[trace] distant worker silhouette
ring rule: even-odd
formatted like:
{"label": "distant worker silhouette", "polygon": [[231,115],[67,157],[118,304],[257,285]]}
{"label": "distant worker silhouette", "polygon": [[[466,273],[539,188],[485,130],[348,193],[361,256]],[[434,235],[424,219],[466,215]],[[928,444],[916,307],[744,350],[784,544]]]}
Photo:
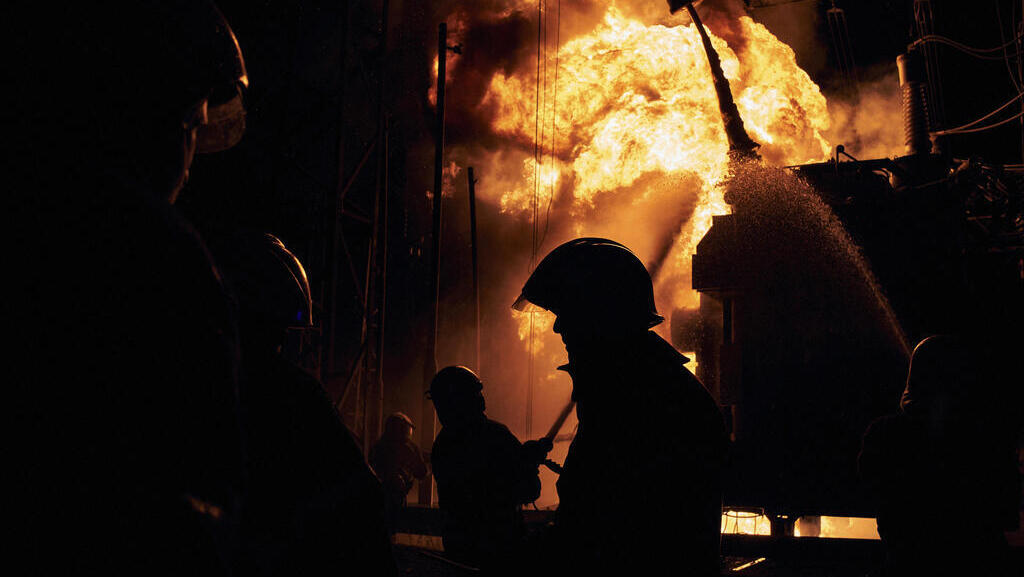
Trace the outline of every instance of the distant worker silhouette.
{"label": "distant worker silhouette", "polygon": [[506,426],[487,418],[481,380],[470,370],[461,366],[449,366],[438,372],[432,381],[429,392],[442,427],[433,445],[431,456],[432,469],[437,482],[439,504],[446,517],[443,541],[445,552],[451,559],[495,573],[509,572],[525,535],[520,505],[535,501],[541,492],[537,468],[551,449],[551,440],[519,442]]}
{"label": "distant worker silhouette", "polygon": [[208,235],[208,243],[225,276],[226,283],[238,301],[241,348],[240,395],[243,419],[242,426],[248,457],[247,486],[236,575],[247,576],[356,574],[371,576],[396,574],[386,529],[384,491],[318,380],[280,354],[289,331],[312,329],[312,299],[303,264],[275,235],[235,231]]}
{"label": "distant worker silhouette", "polygon": [[389,527],[393,532],[396,525],[398,513],[406,504],[406,499],[413,486],[414,481],[424,479],[427,473],[427,466],[424,460],[422,451],[412,438],[414,426],[410,418],[402,412],[397,412],[388,416],[384,424],[384,431],[381,437],[370,451],[369,458],[370,464],[383,485],[387,500]]}
{"label": "distant worker silhouette", "polygon": [[23,6],[18,25],[4,32],[21,56],[4,69],[11,87],[3,113],[4,229],[16,250],[7,264],[20,273],[11,278],[7,321],[21,329],[8,351],[11,389],[5,407],[14,417],[3,420],[18,433],[5,458],[15,504],[4,508],[7,522],[16,529],[7,544],[11,568],[38,575],[220,575],[228,571],[243,460],[237,422],[235,321],[218,274],[196,232],[171,205],[186,179],[194,153],[225,149],[241,139],[244,126],[243,94],[247,85],[244,62],[230,25],[210,1],[197,0],[170,3],[142,0],[116,3],[70,3],[59,7]]}
{"label": "distant worker silhouette", "polygon": [[528,311],[531,305],[555,312],[554,332],[561,334],[568,356],[579,425],[557,486],[560,501],[553,537],[555,571],[583,574],[660,574],[666,566],[686,575],[718,575],[721,508],[721,471],[727,446],[726,434],[718,406],[703,386],[683,365],[689,360],[649,329],[664,320],[655,309],[651,279],[642,262],[624,245],[602,238],[579,238],[557,247],[538,264],[513,307]]}
{"label": "distant worker silhouette", "polygon": [[877,419],[865,432],[859,463],[862,479],[878,504],[878,529],[887,553],[885,575],[965,576],[970,575],[1019,575],[1021,567],[1008,564],[1008,546],[1003,532],[1017,528],[1020,487],[1014,424],[993,394],[998,391],[995,381],[1001,376],[990,373],[981,353],[971,342],[952,336],[941,335],[924,338],[914,350],[898,414]]}

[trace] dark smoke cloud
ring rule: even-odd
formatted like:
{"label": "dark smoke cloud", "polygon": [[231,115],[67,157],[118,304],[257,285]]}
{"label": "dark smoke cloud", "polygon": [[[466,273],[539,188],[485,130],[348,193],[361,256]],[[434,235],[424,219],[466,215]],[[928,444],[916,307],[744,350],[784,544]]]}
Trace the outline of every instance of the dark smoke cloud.
{"label": "dark smoke cloud", "polygon": [[[489,149],[508,144],[507,138],[496,138],[490,128],[494,111],[483,103],[491,78],[499,72],[507,76],[519,74],[536,74],[538,51],[550,53],[556,50],[556,39],[562,44],[579,34],[591,31],[604,14],[606,2],[591,0],[563,0],[560,7],[553,2],[543,14],[548,29],[540,33],[542,41],[538,43],[538,12],[536,3],[507,1],[466,2],[449,1],[440,5],[436,13],[437,21],[446,20],[449,25],[449,45],[461,45],[462,54],[451,54],[448,59],[449,73],[446,88],[447,141],[453,145],[475,145]],[[533,144],[524,142],[520,145],[526,150]]]}

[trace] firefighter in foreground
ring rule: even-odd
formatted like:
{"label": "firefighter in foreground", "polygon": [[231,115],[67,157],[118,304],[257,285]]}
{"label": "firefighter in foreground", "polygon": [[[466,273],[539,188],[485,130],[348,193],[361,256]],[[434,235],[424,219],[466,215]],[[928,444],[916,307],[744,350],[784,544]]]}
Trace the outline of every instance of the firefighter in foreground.
{"label": "firefighter in foreground", "polygon": [[470,370],[461,366],[449,366],[438,372],[432,381],[429,392],[442,427],[433,445],[431,456],[432,469],[437,482],[439,505],[446,515],[443,543],[446,555],[453,560],[483,569],[491,573],[513,573],[513,563],[522,545],[525,531],[520,507],[539,498],[541,486],[538,475],[538,467],[552,447],[550,438],[520,443],[506,426],[487,418],[481,380]]}
{"label": "firefighter in foreground", "polygon": [[242,459],[236,419],[235,324],[219,276],[198,235],[171,205],[187,177],[194,153],[225,149],[241,138],[244,125],[242,97],[247,81],[242,56],[229,24],[209,1],[196,0],[168,3],[143,1],[22,7],[17,26],[4,34],[21,56],[5,70],[11,88],[3,114],[4,230],[10,234],[12,279],[7,321],[23,330],[6,351],[13,374],[5,422],[18,434],[4,463],[11,469],[9,493],[17,502],[4,509],[12,532],[7,565],[14,573],[80,575],[226,575]]}
{"label": "firefighter in foreground", "polygon": [[526,311],[532,305],[552,311],[557,317],[553,329],[561,336],[567,350],[579,425],[557,486],[560,503],[544,555],[553,574],[661,574],[667,566],[691,575],[718,575],[721,507],[721,474],[728,441],[719,408],[704,387],[684,366],[688,360],[650,329],[664,320],[655,309],[651,277],[640,260],[625,246],[604,238],[579,238],[557,247],[539,263],[513,307]]}
{"label": "firefighter in foreground", "polygon": [[274,235],[244,231],[208,231],[206,239],[238,304],[241,363],[239,390],[243,434],[247,455],[247,483],[235,574],[243,577],[283,575],[335,575],[349,573],[371,576],[395,576],[396,570],[385,525],[383,489],[366,462],[360,449],[317,379],[286,358],[282,351],[289,332],[312,328],[312,297],[304,267],[295,255]]}
{"label": "firefighter in foreground", "polygon": [[865,433],[859,463],[862,478],[878,505],[878,529],[887,553],[885,575],[1019,575],[1020,566],[1013,570],[1004,533],[1017,527],[1021,486],[1017,466],[1016,435],[1021,423],[1011,412],[1019,409],[1012,403],[1002,406],[991,403],[992,398],[1007,399],[999,383],[1007,378],[994,362],[986,362],[978,348],[954,336],[938,335],[920,341],[913,353],[905,390],[900,401],[900,413],[875,420]]}

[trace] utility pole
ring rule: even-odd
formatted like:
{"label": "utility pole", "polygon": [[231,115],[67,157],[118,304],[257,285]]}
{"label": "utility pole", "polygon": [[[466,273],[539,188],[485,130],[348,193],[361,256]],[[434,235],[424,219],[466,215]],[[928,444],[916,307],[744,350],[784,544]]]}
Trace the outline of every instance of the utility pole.
{"label": "utility pole", "polygon": [[475,334],[475,368],[479,375],[481,371],[481,334],[480,311],[480,300],[478,258],[477,229],[475,184],[474,169],[470,166],[468,170],[468,182],[470,217],[470,232],[472,267],[472,285],[474,294]]}
{"label": "utility pole", "polygon": [[[421,432],[421,446],[425,449],[432,446],[434,439],[434,410],[431,400],[427,398],[430,383],[437,370],[437,360],[436,356],[438,329],[440,285],[440,263],[443,191],[443,175],[445,120],[445,98],[447,42],[447,25],[443,21],[438,28],[438,70],[436,97],[435,155],[432,210],[433,216],[432,252],[430,297],[431,303],[430,330],[428,335],[424,366],[423,397],[420,428]],[[432,503],[433,484],[432,475],[428,474],[420,483],[419,500],[420,505],[428,505]]]}

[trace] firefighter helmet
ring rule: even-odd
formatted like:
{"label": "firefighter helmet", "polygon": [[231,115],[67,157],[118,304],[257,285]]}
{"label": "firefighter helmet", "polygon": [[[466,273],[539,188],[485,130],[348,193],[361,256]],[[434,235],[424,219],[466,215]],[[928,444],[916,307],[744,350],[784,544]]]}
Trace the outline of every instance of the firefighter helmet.
{"label": "firefighter helmet", "polygon": [[221,235],[214,234],[207,236],[207,242],[233,293],[237,300],[243,320],[256,323],[274,331],[295,328],[312,328],[312,306],[311,291],[305,270],[300,260],[275,235],[235,232]]}
{"label": "firefighter helmet", "polygon": [[443,402],[456,397],[473,396],[482,391],[483,385],[478,376],[471,370],[463,366],[449,366],[440,370],[431,381],[428,397],[436,402]]}
{"label": "firefighter helmet", "polygon": [[641,260],[623,244],[604,238],[579,238],[563,244],[551,251],[538,265],[525,284],[519,297],[513,305],[514,309],[528,311],[531,304],[559,315],[576,316],[582,314],[594,316],[615,327],[637,327],[650,328],[665,320],[656,310],[651,277]]}

